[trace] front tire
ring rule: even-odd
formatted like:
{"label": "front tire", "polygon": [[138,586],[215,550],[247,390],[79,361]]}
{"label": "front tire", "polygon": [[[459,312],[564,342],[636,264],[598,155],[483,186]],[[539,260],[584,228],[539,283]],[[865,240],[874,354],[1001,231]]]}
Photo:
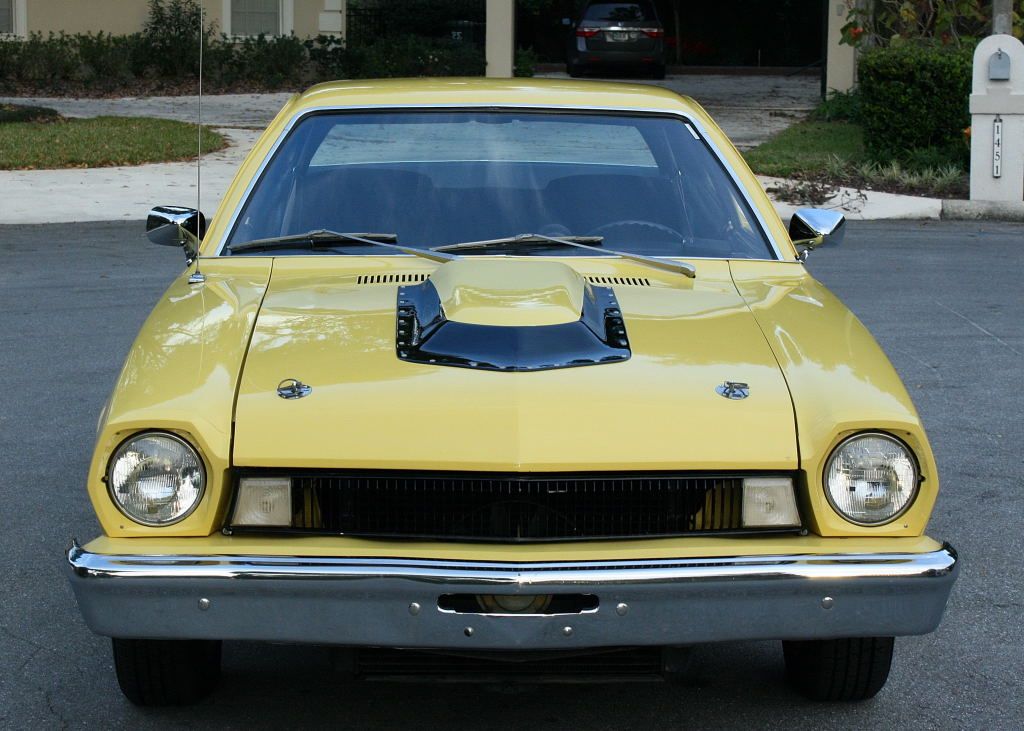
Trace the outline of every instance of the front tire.
{"label": "front tire", "polygon": [[890,671],[894,645],[893,637],[799,641],[782,641],[788,680],[797,691],[812,700],[829,701],[856,701],[870,699],[885,685]]}
{"label": "front tire", "polygon": [[193,704],[207,696],[216,686],[220,676],[222,642],[207,640],[149,640],[112,638],[116,674],[120,688],[129,701],[138,706],[176,706]]}

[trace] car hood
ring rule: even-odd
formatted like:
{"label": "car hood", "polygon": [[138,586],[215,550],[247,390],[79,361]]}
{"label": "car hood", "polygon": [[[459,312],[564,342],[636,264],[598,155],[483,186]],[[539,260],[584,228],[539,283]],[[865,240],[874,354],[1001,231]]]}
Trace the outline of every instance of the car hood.
{"label": "car hood", "polygon": [[[360,272],[349,257],[283,257],[276,259],[244,363],[236,402],[233,462],[239,466],[330,468],[521,471],[797,469],[798,459],[792,400],[776,359],[730,276],[728,261],[700,261],[696,279],[608,259],[564,260],[545,273],[531,259],[500,259],[501,276],[482,276],[460,262],[458,267],[396,257],[368,260]],[[399,287],[428,277],[437,283],[446,307],[478,327],[540,327],[563,321],[580,299],[571,282],[579,270],[591,283],[613,289],[629,339],[629,359],[576,367],[510,372],[402,360],[395,351]],[[477,283],[528,281],[537,274],[553,285],[531,300],[526,286],[516,300],[507,287],[493,296]],[[285,379],[296,379],[313,388],[305,398],[283,399],[277,389]],[[740,400],[724,398],[715,388],[727,380],[747,383],[750,397]]]}

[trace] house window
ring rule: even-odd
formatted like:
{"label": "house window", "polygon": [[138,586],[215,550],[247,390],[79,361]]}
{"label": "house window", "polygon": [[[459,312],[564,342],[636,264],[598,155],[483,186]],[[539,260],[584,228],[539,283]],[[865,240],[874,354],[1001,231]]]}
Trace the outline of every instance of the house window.
{"label": "house window", "polygon": [[14,0],[0,0],[0,34],[10,34],[14,33]]}
{"label": "house window", "polygon": [[[255,36],[262,34],[269,35],[278,35],[282,33],[281,12],[280,0],[232,0],[231,7],[230,29],[232,35]],[[10,0],[0,0],[1,3]]]}

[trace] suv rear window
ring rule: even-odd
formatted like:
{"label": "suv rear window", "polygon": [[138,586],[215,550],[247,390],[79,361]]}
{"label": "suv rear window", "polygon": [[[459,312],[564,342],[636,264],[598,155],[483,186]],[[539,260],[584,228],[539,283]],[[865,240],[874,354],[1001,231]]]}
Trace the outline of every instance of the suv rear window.
{"label": "suv rear window", "polygon": [[657,21],[657,17],[651,4],[647,2],[639,2],[635,3],[596,3],[587,7],[584,13],[583,19],[591,21]]}

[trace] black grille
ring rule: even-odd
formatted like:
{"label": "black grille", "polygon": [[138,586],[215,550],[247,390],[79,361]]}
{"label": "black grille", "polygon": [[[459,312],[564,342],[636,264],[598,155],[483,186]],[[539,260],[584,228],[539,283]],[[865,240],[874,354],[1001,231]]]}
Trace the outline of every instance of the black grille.
{"label": "black grille", "polygon": [[293,522],[288,532],[320,534],[508,542],[651,537],[766,531],[742,529],[742,476],[697,474],[601,474],[363,473],[291,473]]}

